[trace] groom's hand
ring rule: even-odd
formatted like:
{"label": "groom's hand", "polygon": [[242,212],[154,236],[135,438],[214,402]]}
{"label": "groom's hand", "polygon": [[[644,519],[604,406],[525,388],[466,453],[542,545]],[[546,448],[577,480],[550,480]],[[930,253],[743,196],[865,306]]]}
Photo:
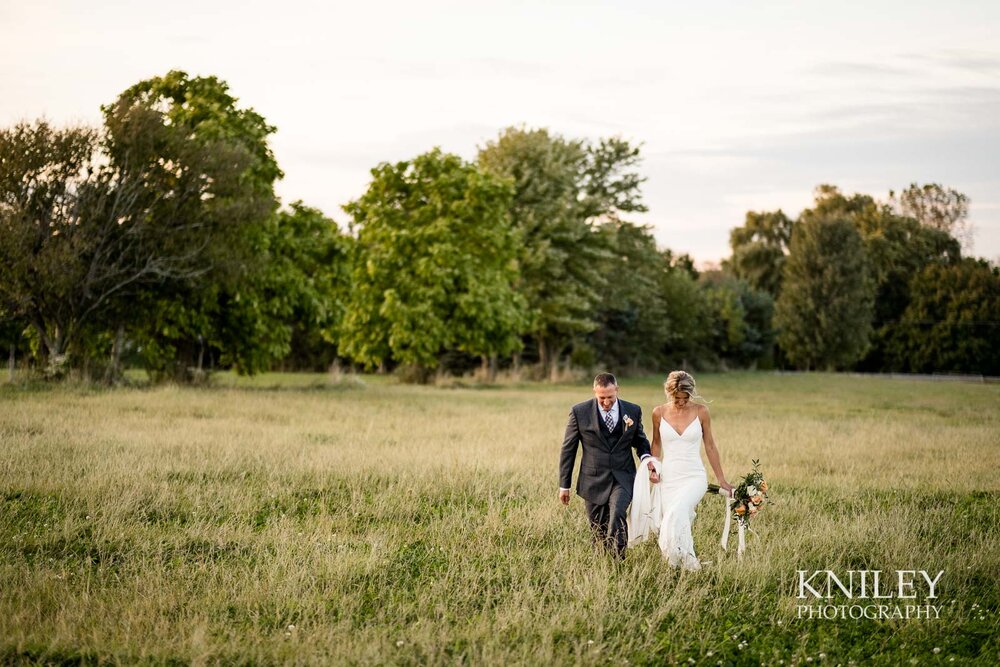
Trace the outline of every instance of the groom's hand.
{"label": "groom's hand", "polygon": [[562,504],[568,505],[570,500],[570,494],[569,490],[559,490],[559,499]]}

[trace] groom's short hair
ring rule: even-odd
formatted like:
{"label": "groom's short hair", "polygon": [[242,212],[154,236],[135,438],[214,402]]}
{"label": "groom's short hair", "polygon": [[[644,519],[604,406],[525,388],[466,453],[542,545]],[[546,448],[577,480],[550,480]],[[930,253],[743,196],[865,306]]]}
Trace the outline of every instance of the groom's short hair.
{"label": "groom's short hair", "polygon": [[594,387],[602,387],[617,386],[617,381],[615,376],[610,373],[599,373],[594,380]]}

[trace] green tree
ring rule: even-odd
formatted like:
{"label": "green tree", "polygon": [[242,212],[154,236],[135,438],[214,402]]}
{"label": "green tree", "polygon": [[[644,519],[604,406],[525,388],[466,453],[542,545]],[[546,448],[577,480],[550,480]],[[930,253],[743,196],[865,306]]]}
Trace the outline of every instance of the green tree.
{"label": "green tree", "polygon": [[[164,281],[155,291],[147,291],[139,303],[146,309],[139,328],[134,334],[154,375],[185,379],[193,368],[201,369],[205,352],[242,372],[257,372],[288,352],[289,326],[284,319],[293,310],[287,297],[275,295],[271,248],[277,203],[273,182],[283,175],[266,140],[275,129],[252,109],[240,107],[224,82],[214,77],[190,77],[183,72],[173,71],[129,87],[113,103],[102,108],[108,130],[107,150],[114,162],[145,177],[150,184],[146,216],[164,231],[161,243],[197,255],[200,275]],[[197,186],[200,193],[181,210],[174,204],[178,194]],[[209,169],[193,163],[186,156],[206,152],[218,162]],[[147,136],[131,131],[136,119],[144,119],[151,131]],[[194,237],[177,233],[186,225],[197,231]]]}
{"label": "green tree", "polygon": [[608,280],[602,267],[612,262],[613,248],[608,245],[609,235],[601,232],[599,224],[620,222],[624,213],[645,211],[639,187],[644,180],[635,170],[639,160],[639,149],[618,138],[602,139],[595,146],[579,140],[569,140],[542,129],[509,128],[479,150],[479,164],[489,172],[514,181],[514,192],[510,213],[520,238],[518,290],[528,303],[530,340],[537,350],[543,377],[557,366],[562,353],[600,325],[595,315],[599,309]]}
{"label": "green tree", "polygon": [[[112,155],[121,146],[120,137],[114,130],[118,119],[126,118],[129,112],[136,109],[156,110],[161,113],[166,125],[178,128],[190,140],[217,148],[227,146],[248,156],[240,165],[242,179],[255,191],[256,197],[243,197],[237,202],[213,202],[213,207],[255,205],[266,210],[274,209],[273,184],[283,176],[267,138],[277,130],[253,109],[238,107],[238,99],[230,95],[228,84],[215,76],[191,77],[183,71],[173,70],[162,77],[155,77],[139,82],[122,92],[114,103],[101,107],[111,130],[109,143]],[[169,160],[171,155],[160,155],[162,159]]]}
{"label": "green tree", "polygon": [[[142,352],[154,377],[179,377],[206,372],[206,365],[232,367],[247,373],[259,372],[294,353],[297,358],[323,367],[332,361],[348,283],[350,239],[340,232],[335,222],[316,209],[295,201],[288,210],[281,210],[267,221],[261,234],[256,235],[252,258],[255,270],[243,272],[238,282],[211,282],[194,291],[183,285],[175,296],[161,291],[150,294],[147,310],[155,316],[136,327],[135,337],[143,343]],[[185,367],[176,367],[177,359],[185,360]]]}
{"label": "green tree", "polygon": [[906,370],[917,372],[956,371],[1000,376],[1000,348],[996,345],[1000,334],[1000,269],[982,260],[967,258],[952,264],[930,264],[914,277],[910,287],[911,299],[890,340],[890,352],[896,356],[896,362]]}
{"label": "green tree", "polygon": [[723,271],[710,271],[702,274],[699,280],[702,297],[706,305],[707,315],[705,346],[717,362],[742,367],[771,364],[775,334],[772,328],[774,300],[766,291],[753,289],[748,282]]}
{"label": "green tree", "polygon": [[424,369],[435,368],[443,351],[455,350],[487,359],[492,355],[509,354],[520,345],[519,335],[524,325],[524,303],[512,286],[517,276],[516,235],[509,221],[510,184],[437,149],[409,161],[392,164],[384,163],[372,170],[373,179],[365,195],[345,206],[357,236],[353,251],[351,288],[341,331],[341,353],[372,368],[390,360]]}
{"label": "green tree", "polygon": [[860,368],[874,370],[904,370],[897,354],[889,352],[890,340],[912,298],[911,291],[912,278],[930,265],[948,265],[960,261],[960,243],[946,232],[921,225],[911,218],[901,217],[882,207],[876,215],[862,217],[857,222],[870,260],[876,291],[871,348],[860,364]]}
{"label": "green tree", "polygon": [[716,359],[710,347],[712,313],[698,281],[700,276],[690,272],[683,262],[672,264],[671,270],[663,274],[661,281],[661,295],[666,305],[667,315],[663,325],[668,335],[663,354],[665,367],[689,368],[693,365],[707,365]]}
{"label": "green tree", "polygon": [[24,365],[24,357],[29,348],[25,333],[29,326],[28,322],[22,318],[12,316],[0,308],[0,354],[7,358],[8,377],[12,382],[15,378],[15,369],[20,357],[20,363]]}
{"label": "green tree", "polygon": [[670,324],[667,304],[661,290],[664,274],[671,271],[669,255],[659,252],[648,228],[625,222],[607,222],[600,227],[613,256],[600,265],[608,281],[594,317],[598,325],[587,337],[587,344],[594,352],[594,361],[599,360],[606,368],[629,372],[657,369],[662,365],[664,351],[670,338]]}
{"label": "green tree", "polygon": [[738,278],[745,280],[752,288],[764,291],[775,297],[780,293],[783,268],[788,249],[794,223],[779,209],[774,212],[747,212],[744,225],[731,230],[730,237],[731,257],[723,262],[723,267]]}
{"label": "green tree", "polygon": [[[601,138],[596,144],[580,143],[585,152],[582,168],[582,179],[578,179],[579,187],[582,192],[582,214],[585,220],[618,222],[622,220],[622,214],[648,211],[641,198],[641,187],[646,179],[637,170],[641,162],[640,148],[619,137]],[[509,134],[519,130],[507,130]]]}
{"label": "green tree", "polygon": [[273,294],[287,300],[283,318],[290,326],[290,359],[293,367],[323,370],[333,362],[346,300],[350,285],[350,257],[352,238],[341,232],[337,224],[316,208],[309,207],[300,202],[293,202],[289,209],[280,211],[273,224],[269,252],[273,261],[269,262]]}
{"label": "green tree", "polygon": [[694,260],[686,253],[675,257],[668,248],[663,251],[665,257],[672,268],[685,272],[692,278],[697,279],[699,276],[699,272],[695,267]]}
{"label": "green tree", "polygon": [[0,305],[12,318],[25,317],[36,330],[46,358],[61,366],[68,347],[73,343],[82,320],[90,315],[86,311],[96,300],[80,300],[93,289],[86,282],[87,270],[86,254],[92,251],[94,233],[89,218],[100,184],[94,174],[96,168],[97,132],[86,127],[53,128],[43,120],[32,124],[23,123],[0,131],[0,301]]}
{"label": "green tree", "polygon": [[241,200],[243,153],[213,142],[196,143],[187,139],[181,128],[166,125],[156,109],[133,109],[111,118],[105,135],[86,128],[53,129],[44,122],[20,125],[0,133],[4,204],[0,209],[3,294],[9,309],[28,318],[38,332],[44,358],[57,374],[74,348],[81,359],[87,356],[85,341],[97,340],[102,329],[113,329],[126,317],[140,317],[133,308],[138,296],[166,283],[193,280],[206,274],[212,240],[218,238],[228,219],[198,214],[206,208]]}
{"label": "green tree", "polygon": [[890,190],[890,200],[903,216],[911,217],[926,227],[946,233],[965,243],[971,242],[971,228],[968,223],[969,198],[964,194],[936,183],[921,185],[913,183],[897,195]]}
{"label": "green tree", "polygon": [[948,232],[922,224],[913,218],[899,215],[891,204],[882,203],[867,195],[857,194],[846,196],[833,186],[825,185],[818,188],[815,206],[802,212],[801,218],[805,220],[826,217],[842,217],[854,223],[862,237],[875,289],[875,306],[873,314],[871,344],[867,353],[859,363],[859,367],[866,370],[902,370],[898,353],[889,354],[887,349],[894,330],[910,301],[910,279],[931,264],[948,264],[959,260],[960,244]]}
{"label": "green tree", "polygon": [[832,369],[849,367],[863,355],[869,343],[875,289],[869,277],[869,267],[862,240],[854,223],[841,217],[822,217],[814,214],[804,217],[793,231],[789,255],[785,264],[781,293],[775,305],[775,324],[779,332],[778,341],[790,361],[799,367],[807,369]]}

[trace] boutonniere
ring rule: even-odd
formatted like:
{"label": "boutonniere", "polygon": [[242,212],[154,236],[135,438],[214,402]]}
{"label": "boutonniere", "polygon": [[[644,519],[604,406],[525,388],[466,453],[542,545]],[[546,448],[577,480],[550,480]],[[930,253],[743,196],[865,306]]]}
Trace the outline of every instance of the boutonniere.
{"label": "boutonniere", "polygon": [[634,423],[634,422],[628,415],[624,415],[623,417],[624,427],[624,431],[627,431]]}

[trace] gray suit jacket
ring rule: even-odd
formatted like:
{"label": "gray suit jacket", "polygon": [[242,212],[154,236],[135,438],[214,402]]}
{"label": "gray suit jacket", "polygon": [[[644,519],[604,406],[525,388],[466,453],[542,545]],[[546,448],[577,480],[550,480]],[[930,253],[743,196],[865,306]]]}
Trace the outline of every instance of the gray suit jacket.
{"label": "gray suit jacket", "polygon": [[[607,503],[615,481],[626,489],[631,497],[636,471],[631,449],[635,449],[638,456],[650,455],[650,444],[643,430],[641,408],[619,398],[619,420],[614,431],[610,434],[600,418],[597,400],[593,399],[574,405],[570,411],[560,458],[560,488],[571,488],[572,474],[578,448],[582,444],[583,452],[576,490],[578,495],[590,502],[601,505]],[[626,426],[626,415],[633,421],[631,426]]]}

